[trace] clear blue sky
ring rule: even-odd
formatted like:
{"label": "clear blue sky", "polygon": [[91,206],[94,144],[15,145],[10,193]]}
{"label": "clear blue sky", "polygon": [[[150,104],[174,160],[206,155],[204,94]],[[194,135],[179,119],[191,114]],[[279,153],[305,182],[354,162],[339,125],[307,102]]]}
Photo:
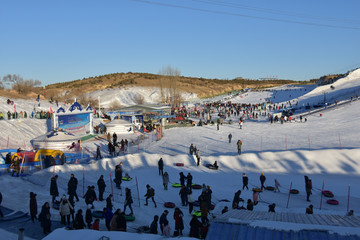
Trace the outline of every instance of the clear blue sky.
{"label": "clear blue sky", "polygon": [[138,72],[157,73],[164,66],[171,66],[178,69],[183,76],[226,79],[241,77],[257,79],[263,77],[276,76],[281,79],[306,80],[319,77],[326,74],[344,72],[360,66],[360,0],[304,0],[300,1],[282,0],[112,0],[95,1],[91,0],[35,0],[0,0],[0,78],[9,73],[19,74],[25,79],[38,79],[45,85],[50,83],[70,81],[87,77],[119,72]]}

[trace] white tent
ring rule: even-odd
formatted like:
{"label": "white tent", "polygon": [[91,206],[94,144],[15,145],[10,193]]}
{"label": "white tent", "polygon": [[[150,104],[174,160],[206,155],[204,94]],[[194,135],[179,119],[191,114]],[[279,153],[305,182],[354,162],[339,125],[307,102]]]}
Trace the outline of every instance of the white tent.
{"label": "white tent", "polygon": [[105,124],[107,133],[113,134],[114,132],[117,134],[132,133],[133,129],[133,125],[129,122],[126,121],[122,119],[115,119],[110,122]]}
{"label": "white tent", "polygon": [[31,140],[31,143],[34,149],[45,149],[62,150],[66,150],[74,141],[77,145],[78,140],[80,140],[80,137],[75,136],[74,134],[63,131],[54,130],[42,135],[37,137]]}

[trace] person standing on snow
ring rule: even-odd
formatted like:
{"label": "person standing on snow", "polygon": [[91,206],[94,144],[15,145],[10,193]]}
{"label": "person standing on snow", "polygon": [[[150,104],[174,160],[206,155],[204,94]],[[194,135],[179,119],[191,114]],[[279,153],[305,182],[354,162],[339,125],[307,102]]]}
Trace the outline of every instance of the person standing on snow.
{"label": "person standing on snow", "polygon": [[38,217],[39,220],[43,229],[43,233],[46,234],[50,233],[51,231],[51,221],[50,206],[48,202],[45,202]]}
{"label": "person standing on snow", "polygon": [[55,175],[55,176],[51,178],[50,190],[50,194],[52,197],[52,203],[54,203],[57,196],[59,196],[59,194],[57,184],[58,175]]}
{"label": "person standing on snow", "polygon": [[231,143],[232,135],[230,132],[228,136],[229,142],[230,143]]}
{"label": "person standing on snow", "polygon": [[249,190],[248,185],[248,178],[244,172],[242,177],[243,183],[243,189],[242,187],[243,191],[246,186],[247,190]]}
{"label": "person standing on snow", "polygon": [[311,201],[310,200],[309,198],[312,193],[311,191],[312,189],[312,183],[311,179],[308,179],[307,184],[306,182],[306,187],[307,201]]}
{"label": "person standing on snow", "polygon": [[159,217],[160,216],[156,215],[155,214],[154,219],[150,226],[150,233],[153,234],[158,234],[158,223]]}
{"label": "person standing on snow", "polygon": [[103,194],[105,191],[106,186],[105,182],[103,178],[105,176],[101,175],[97,182],[99,193],[99,201],[103,201],[104,200],[103,198]]}
{"label": "person standing on snow", "polygon": [[179,174],[180,176],[180,180],[179,178],[181,186],[185,186],[185,180],[186,178],[184,174],[182,173],[184,172],[180,172]]}
{"label": "person standing on snow", "polygon": [[261,190],[265,189],[264,188],[264,184],[266,180],[266,176],[265,178],[264,173],[261,173],[260,179],[261,185]]}
{"label": "person standing on snow", "polygon": [[76,201],[80,201],[79,200],[77,193],[76,193],[78,182],[77,178],[74,177],[74,174],[71,174],[70,180],[68,182],[68,189],[69,199],[72,203],[73,201],[74,196],[76,199]]}
{"label": "person standing on snow", "polygon": [[133,202],[132,196],[131,194],[131,190],[128,188],[125,189],[126,194],[124,206],[124,211],[123,211],[125,214],[126,208],[128,205],[131,211],[131,213],[129,214],[133,215],[133,210],[131,205]]}
{"label": "person standing on snow", "polygon": [[36,216],[38,212],[37,200],[36,199],[36,194],[32,192],[30,192],[30,214],[32,222],[34,223],[34,219],[38,218]]}
{"label": "person standing on snow", "polygon": [[145,206],[149,205],[148,204],[148,199],[151,198],[154,204],[155,208],[157,207],[155,200],[154,199],[155,191],[152,187],[151,188],[149,184],[146,185],[147,191],[147,192],[144,196],[146,197],[146,201]]}
{"label": "person standing on snow", "polygon": [[97,146],[96,156],[96,160],[101,159],[102,159],[100,146]]}
{"label": "person standing on snow", "polygon": [[70,218],[71,212],[73,209],[72,205],[70,204],[65,195],[64,194],[59,205],[59,212],[61,216],[61,222],[63,225],[70,226]]}
{"label": "person standing on snow", "polygon": [[161,157],[158,162],[159,176],[161,174],[162,177],[164,174],[163,170],[164,164],[163,160]]}
{"label": "person standing on snow", "polygon": [[238,139],[237,144],[238,155],[241,155],[241,152],[242,142],[243,141],[239,140]]}
{"label": "person standing on snow", "polygon": [[160,217],[159,225],[160,225],[161,232],[163,235],[163,231],[165,224],[165,222],[169,221],[167,220],[168,210],[165,210]]}
{"label": "person standing on snow", "polygon": [[169,176],[167,172],[166,171],[162,177],[163,178],[163,182],[164,190],[168,190]]}

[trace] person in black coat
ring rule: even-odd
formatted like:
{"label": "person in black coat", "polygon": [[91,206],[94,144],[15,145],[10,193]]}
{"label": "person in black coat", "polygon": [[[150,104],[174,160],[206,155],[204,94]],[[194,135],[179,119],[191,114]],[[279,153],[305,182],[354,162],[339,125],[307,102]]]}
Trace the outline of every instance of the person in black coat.
{"label": "person in black coat", "polygon": [[9,153],[11,152],[7,153],[5,160],[5,164],[11,164],[11,153]]}
{"label": "person in black coat", "polygon": [[117,143],[117,135],[114,131],[113,136],[113,145],[116,145]]}
{"label": "person in black coat", "polygon": [[160,224],[161,234],[163,234],[163,229],[165,225],[165,222],[169,221],[167,219],[168,212],[169,214],[168,210],[165,210],[160,217],[159,226]]}
{"label": "person in black coat", "polygon": [[155,214],[154,219],[150,226],[150,233],[153,234],[158,234],[158,223],[159,217],[160,216],[156,215]]}
{"label": "person in black coat", "polygon": [[200,234],[200,229],[202,225],[200,221],[199,221],[195,215],[193,216],[192,217],[192,218],[190,222],[190,237],[199,238]]}
{"label": "person in black coat", "polygon": [[244,190],[246,186],[247,190],[249,190],[248,185],[248,178],[244,172],[243,174],[243,178],[242,176],[243,184],[243,188],[242,189]]}
{"label": "person in black coat", "polygon": [[123,212],[121,212],[119,216],[116,218],[117,226],[118,230],[121,231],[126,232],[127,228],[126,218],[125,217],[125,213]]}
{"label": "person in black coat", "polygon": [[247,208],[246,206],[247,210],[252,211],[253,211],[254,207],[254,203],[250,200],[252,199],[248,199],[247,202]]}
{"label": "person in black coat", "polygon": [[232,208],[235,209],[238,207],[240,201],[244,201],[241,197],[240,199],[241,191],[242,190],[239,190],[235,193],[232,204]]}
{"label": "person in black coat", "polygon": [[184,174],[182,173],[184,172],[180,172],[179,174],[180,176],[180,180],[179,178],[181,186],[185,186],[185,180],[186,178]]}
{"label": "person in black coat", "polygon": [[79,198],[76,192],[77,188],[78,182],[77,178],[74,177],[74,174],[71,174],[71,176],[68,182],[68,187],[69,201],[72,202],[74,197],[76,198],[76,201],[79,201]]}
{"label": "person in black coat", "polygon": [[129,214],[133,215],[133,210],[131,205],[133,202],[131,192],[132,191],[128,188],[125,189],[126,195],[124,206],[124,212],[123,210],[124,214],[128,205],[131,211],[131,213]]}
{"label": "person in black coat", "polygon": [[146,185],[147,191],[147,192],[144,196],[146,197],[146,201],[145,206],[149,205],[148,204],[148,199],[150,199],[151,198],[154,204],[155,208],[157,207],[155,200],[154,199],[155,191],[152,187],[151,188],[149,184]]}
{"label": "person in black coat", "polygon": [[103,178],[105,176],[101,175],[97,182],[99,193],[99,201],[103,201],[104,200],[103,198],[103,194],[105,190],[106,186],[105,182]]}
{"label": "person in black coat", "polygon": [[83,218],[82,211],[80,208],[77,212],[73,225],[74,229],[84,229],[85,227],[84,219]]}
{"label": "person in black coat", "polygon": [[274,212],[275,214],[275,210],[276,204],[274,203],[272,205],[271,203],[268,207],[268,209],[269,207],[268,212]]}
{"label": "person in black coat", "polygon": [[113,205],[111,200],[113,196],[114,195],[110,194],[109,195],[106,199],[106,208],[110,209],[111,211],[113,209]]}
{"label": "person in black coat", "polygon": [[91,224],[93,220],[91,209],[88,208],[86,211],[85,220],[89,229],[93,228],[92,227],[92,224]]}
{"label": "person in black coat", "polygon": [[115,170],[115,180],[114,180],[116,184],[116,187],[119,189],[121,189],[122,177],[122,169],[120,165],[116,165]]}
{"label": "person in black coat", "polygon": [[95,187],[93,186],[89,186],[87,191],[84,197],[85,198],[85,202],[88,206],[90,204],[93,206],[91,207],[93,210],[94,206],[93,203],[96,199],[97,200],[96,192],[95,191]]}
{"label": "person in black coat", "polygon": [[51,221],[50,206],[48,202],[46,202],[42,207],[41,211],[38,217],[39,220],[43,229],[43,233],[46,234],[51,232]]}
{"label": "person in black coat", "polygon": [[30,210],[30,214],[32,222],[34,223],[34,221],[36,218],[38,211],[36,196],[37,195],[32,192],[30,192],[30,205],[29,203]]}
{"label": "person in black coat", "polygon": [[163,160],[161,157],[158,162],[159,176],[161,173],[162,177],[164,173],[163,174],[163,169],[164,165]]}
{"label": "person in black coat", "polygon": [[192,186],[192,182],[193,178],[191,174],[189,172],[186,178],[187,182],[187,183],[186,187],[188,191],[191,190]]}
{"label": "person in black coat", "polygon": [[57,196],[59,196],[59,194],[57,184],[58,175],[55,175],[55,176],[51,178],[50,190],[50,194],[52,197],[52,203],[54,203]]}

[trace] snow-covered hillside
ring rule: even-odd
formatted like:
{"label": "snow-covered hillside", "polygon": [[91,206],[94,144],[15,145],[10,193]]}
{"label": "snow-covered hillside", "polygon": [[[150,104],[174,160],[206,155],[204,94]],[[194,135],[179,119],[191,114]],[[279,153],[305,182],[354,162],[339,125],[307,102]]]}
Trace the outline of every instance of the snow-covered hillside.
{"label": "snow-covered hillside", "polygon": [[[161,178],[158,174],[157,165],[160,156],[165,160],[165,170],[169,173],[171,183],[179,182],[179,172],[191,173],[195,183],[209,185],[213,191],[212,200],[216,205],[212,215],[219,215],[224,206],[230,206],[231,203],[221,202],[222,199],[232,200],[235,192],[242,188],[242,173],[249,175],[249,188],[260,186],[259,176],[263,172],[267,178],[266,185],[273,186],[275,178],[279,180],[281,193],[264,191],[260,196],[260,203],[255,207],[255,211],[267,211],[269,203],[276,203],[276,212],[286,212],[303,213],[308,205],[304,191],[304,175],[308,175],[313,181],[313,193],[310,198],[313,205],[315,214],[346,214],[348,193],[350,185],[350,209],[354,209],[356,216],[360,211],[360,191],[359,186],[360,162],[360,147],[358,126],[360,119],[360,100],[352,102],[328,109],[307,116],[307,122],[278,123],[270,124],[264,116],[257,120],[246,120],[243,129],[239,129],[236,117],[232,116],[233,124],[223,124],[218,131],[215,125],[197,126],[189,128],[174,128],[164,131],[164,138],[157,142],[151,135],[138,145],[131,145],[128,154],[109,159],[105,146],[102,153],[106,158],[86,164],[63,165],[43,170],[23,178],[14,178],[6,174],[0,176],[3,206],[28,212],[28,196],[30,191],[36,192],[39,208],[45,201],[52,201],[49,192],[50,177],[55,173],[59,175],[59,190],[61,195],[67,193],[67,182],[72,172],[79,180],[78,194],[82,195],[84,186],[92,185],[97,186],[96,182],[102,173],[105,177],[107,186],[105,196],[111,192],[111,183],[110,174],[114,175],[114,165],[124,162],[124,169],[134,180],[123,183],[123,188],[128,187],[132,190],[134,201],[133,205],[136,221],[128,223],[128,232],[134,232],[137,227],[150,224],[155,214],[160,215],[165,209],[163,203],[169,201],[174,202],[184,213],[185,234],[189,233],[189,222],[191,218],[187,207],[183,207],[178,194],[180,189],[169,187],[168,191],[164,191]],[[357,70],[333,84],[336,88],[332,91],[329,86],[284,86],[267,91],[249,92],[232,98],[231,102],[256,103],[273,96],[276,102],[283,103],[289,101],[310,102],[315,104],[324,94],[324,87],[329,89],[328,97],[345,95],[336,99],[348,99],[357,92],[360,85],[360,72]],[[28,146],[31,139],[46,132],[48,128],[46,120],[30,119],[0,121],[0,130],[3,143],[10,136],[16,138],[21,147]],[[137,94],[130,89],[120,93],[115,90],[106,90],[93,94],[94,98],[101,95],[101,100],[109,104],[113,98],[122,99],[123,103],[132,103],[131,99]],[[326,190],[332,191],[340,204],[336,206],[326,204],[324,198],[320,210],[321,190],[324,181]],[[155,209],[150,201],[149,206],[144,206],[145,184],[150,184],[155,190],[155,199],[159,205]],[[191,142],[200,149],[202,159],[201,166],[197,167],[193,158],[188,153]],[[77,239],[79,235],[59,230],[50,235],[45,239],[59,239],[64,236],[68,239]],[[18,111],[32,109],[37,102],[14,99]],[[98,144],[106,145],[106,140],[96,140],[82,143],[84,147],[94,154]],[[114,189],[115,196],[114,207],[123,209],[124,198],[118,189]],[[300,191],[300,195],[292,195],[287,209],[287,201],[290,185]],[[0,98],[0,111],[12,110],[14,106],[6,105],[6,99]],[[217,171],[208,169],[203,165],[217,161],[221,169]],[[156,90],[149,90],[146,102],[150,103],[156,99]],[[237,156],[236,142],[239,138],[243,141],[242,154]],[[252,190],[243,190],[241,197],[245,199],[252,199]],[[87,209],[84,200],[76,203],[76,209]],[[59,213],[51,208],[52,220],[59,220]],[[102,219],[100,225],[101,235],[108,236]],[[45,110],[55,105],[42,101],[40,106]],[[140,239],[139,235],[123,235],[117,232],[118,236],[135,239]],[[173,210],[170,211],[169,219],[171,228],[174,229]],[[96,209],[103,209],[105,202],[95,202]],[[159,236],[144,235],[146,239],[158,239]],[[176,167],[174,163],[183,162],[185,167]],[[194,190],[194,198],[199,197],[199,190]],[[230,132],[233,136],[231,144],[228,139]],[[139,190],[139,199],[135,179],[137,179]],[[98,239],[97,232],[92,239]],[[83,187],[83,170],[85,175]],[[1,148],[6,148],[2,143]]]}

